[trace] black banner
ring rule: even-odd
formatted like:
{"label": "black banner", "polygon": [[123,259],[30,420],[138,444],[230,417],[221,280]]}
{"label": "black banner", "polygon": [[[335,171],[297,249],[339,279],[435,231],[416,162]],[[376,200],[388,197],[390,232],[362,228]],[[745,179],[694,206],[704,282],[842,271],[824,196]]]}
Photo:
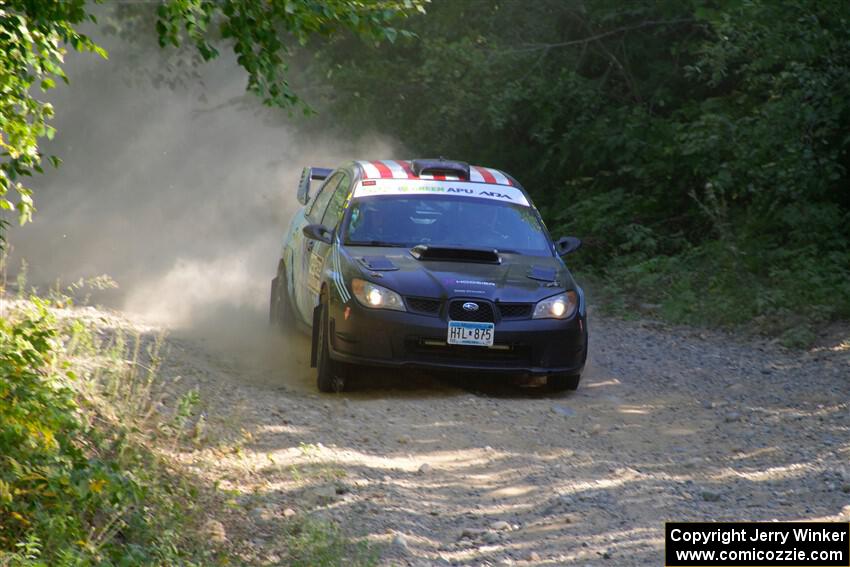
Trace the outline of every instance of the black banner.
{"label": "black banner", "polygon": [[665,567],[711,567],[716,566],[741,567],[850,567],[850,523],[810,522],[723,522],[719,523],[703,522],[668,522],[665,526]]}

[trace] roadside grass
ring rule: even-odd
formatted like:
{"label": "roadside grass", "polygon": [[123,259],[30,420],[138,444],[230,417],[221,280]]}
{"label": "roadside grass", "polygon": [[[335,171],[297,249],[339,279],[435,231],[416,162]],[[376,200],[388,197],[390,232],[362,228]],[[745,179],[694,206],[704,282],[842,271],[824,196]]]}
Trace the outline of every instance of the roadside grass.
{"label": "roadside grass", "polygon": [[[591,290],[591,302],[604,314],[630,319],[648,317],[676,324],[727,329],[776,339],[785,347],[799,349],[810,347],[817,339],[819,332],[831,323],[850,319],[850,254],[819,257],[805,251],[775,251],[771,257],[743,243],[735,246],[715,241],[675,255],[624,254],[610,259],[603,266],[589,266],[575,270],[577,278]],[[578,256],[574,263],[581,265]]]}
{"label": "roadside grass", "polygon": [[286,536],[288,543],[288,559],[287,564],[296,567],[331,567],[339,565],[345,565],[355,567],[370,567],[378,564],[377,550],[364,541],[355,542],[346,537],[338,526],[327,522],[305,519],[297,522],[291,522],[287,525]]}
{"label": "roadside grass", "polygon": [[[200,536],[201,513],[215,498],[198,490],[189,477],[162,457],[155,448],[165,439],[175,444],[185,433],[181,422],[194,398],[184,395],[175,411],[166,416],[156,414],[153,396],[161,337],[144,346],[140,334],[128,339],[118,330],[110,337],[100,336],[81,319],[55,317],[53,300],[32,297],[5,303],[0,321],[0,512],[0,565],[21,566],[60,565],[212,565],[225,563],[226,553],[207,544]],[[71,302],[63,297],[62,307]]]}
{"label": "roadside grass", "polygon": [[[229,516],[227,492],[194,477],[168,454],[193,449],[207,442],[201,395],[197,389],[165,393],[160,372],[166,335],[124,329],[119,325],[93,321],[74,309],[70,293],[82,290],[83,284],[74,289],[57,287],[44,298],[21,292],[9,297],[0,290],[0,567],[116,565],[238,565],[250,561],[238,550],[240,541],[212,541],[206,519]],[[376,551],[366,543],[352,541],[336,525],[306,516],[286,519],[278,533],[285,542],[282,564],[308,566],[341,565],[369,566],[377,563]],[[330,472],[304,470],[304,474],[325,478]],[[18,290],[26,289],[25,274],[18,282]]]}

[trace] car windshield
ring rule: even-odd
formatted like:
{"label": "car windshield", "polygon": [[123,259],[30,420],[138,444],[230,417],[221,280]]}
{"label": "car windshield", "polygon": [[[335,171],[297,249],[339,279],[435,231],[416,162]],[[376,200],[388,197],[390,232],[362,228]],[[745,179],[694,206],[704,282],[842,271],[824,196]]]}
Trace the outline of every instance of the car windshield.
{"label": "car windshield", "polygon": [[421,196],[377,196],[358,199],[352,202],[345,242],[350,245],[411,247],[420,244],[451,247],[496,249],[502,252],[551,257],[552,252],[541,223],[531,208],[487,199],[477,199],[439,195]]}

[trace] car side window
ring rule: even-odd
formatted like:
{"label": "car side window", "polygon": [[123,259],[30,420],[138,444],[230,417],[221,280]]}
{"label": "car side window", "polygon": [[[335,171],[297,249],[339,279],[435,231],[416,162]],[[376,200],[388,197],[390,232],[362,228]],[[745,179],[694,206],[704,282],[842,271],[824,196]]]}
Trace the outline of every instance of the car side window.
{"label": "car side window", "polygon": [[322,187],[319,193],[315,198],[307,214],[312,222],[318,222],[326,208],[327,204],[339,183],[345,175],[341,172],[339,172],[330,177]]}
{"label": "car side window", "polygon": [[329,229],[335,228],[338,223],[340,215],[349,191],[349,176],[343,173],[341,181],[334,191],[333,195],[330,199],[326,210],[322,218],[321,223]]}

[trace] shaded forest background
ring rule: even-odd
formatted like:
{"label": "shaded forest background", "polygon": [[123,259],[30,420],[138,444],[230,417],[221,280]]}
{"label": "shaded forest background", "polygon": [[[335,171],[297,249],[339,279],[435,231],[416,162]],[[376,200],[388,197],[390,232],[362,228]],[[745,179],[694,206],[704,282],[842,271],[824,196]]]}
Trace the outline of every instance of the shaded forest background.
{"label": "shaded forest background", "polygon": [[850,317],[850,195],[847,174],[850,133],[850,5],[841,0],[807,1],[678,0],[666,1],[435,1],[405,24],[417,37],[379,48],[345,36],[317,47],[304,94],[320,111],[319,124],[345,133],[375,129],[400,139],[414,156],[444,156],[499,167],[512,173],[530,191],[554,235],[571,234],[584,238],[586,247],[570,262],[593,281],[597,304],[624,314],[647,312],[681,323],[733,325],[746,324],[758,331],[781,335],[787,344],[804,345],[814,339],[814,330],[825,321]]}
{"label": "shaded forest background", "polygon": [[[656,315],[679,323],[740,326],[778,336],[788,345],[807,346],[827,322],[850,318],[850,194],[847,177],[850,124],[850,7],[845,0],[644,0],[625,2],[610,0],[349,0],[258,3],[247,0],[107,3],[97,7],[97,24],[88,16],[86,0],[75,0],[50,13],[39,3],[14,3],[45,34],[25,49],[24,19],[3,19],[10,94],[1,106],[9,147],[0,163],[0,208],[16,208],[22,221],[32,214],[31,192],[17,181],[42,170],[38,139],[53,138],[52,107],[27,94],[37,83],[45,92],[63,77],[58,43],[102,53],[75,25],[117,36],[138,52],[115,72],[160,87],[175,89],[200,78],[199,65],[228,51],[247,79],[247,96],[290,112],[269,111],[268,123],[304,133],[304,147],[317,137],[351,141],[374,133],[399,142],[399,155],[359,158],[443,156],[501,168],[516,176],[530,192],[554,236],[569,234],[584,238],[585,248],[569,262],[591,289],[595,305],[626,316]],[[18,203],[6,199],[17,186]]]}

